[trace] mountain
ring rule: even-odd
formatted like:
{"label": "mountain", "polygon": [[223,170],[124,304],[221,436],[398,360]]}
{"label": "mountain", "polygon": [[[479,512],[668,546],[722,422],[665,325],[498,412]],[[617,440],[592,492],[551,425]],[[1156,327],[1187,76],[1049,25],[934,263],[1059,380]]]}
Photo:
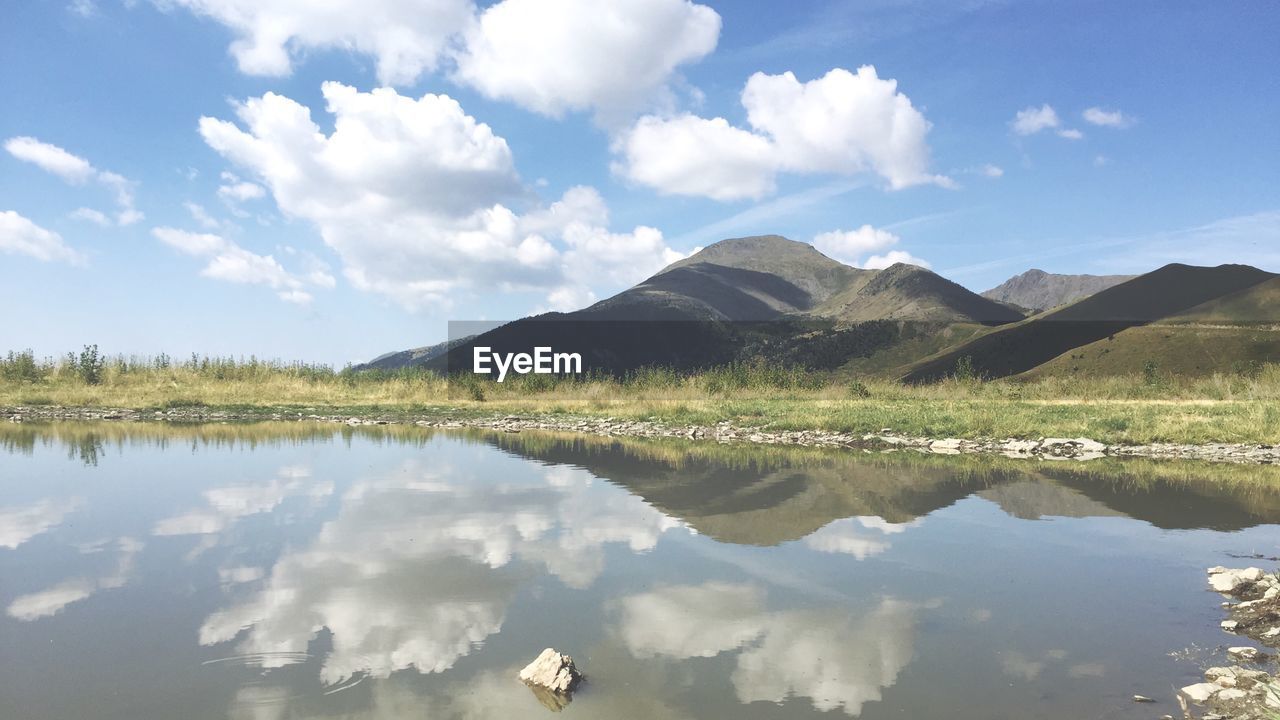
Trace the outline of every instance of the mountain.
{"label": "mountain", "polygon": [[955,283],[921,267],[900,263],[878,271],[863,271],[845,288],[810,311],[812,315],[847,322],[861,322],[879,320],[902,320],[937,323],[961,322],[1006,323],[1022,320],[1023,314],[1008,306],[980,296]]}
{"label": "mountain", "polygon": [[844,322],[899,320],[930,322],[1011,322],[1022,319],[1022,314],[1002,304],[984,298],[928,270],[913,265],[897,264],[880,271],[854,268],[827,257],[809,244],[770,235],[723,240],[671,265],[636,286],[580,312],[604,318],[757,321],[791,317],[809,317]]}
{"label": "mountain", "polygon": [[352,369],[357,371],[366,370],[393,370],[405,367],[424,364],[442,355],[450,349],[472,338],[468,336],[427,346],[400,351],[386,353],[366,363],[356,365]]}
{"label": "mountain", "polygon": [[1129,275],[1108,275],[1102,276],[1083,274],[1079,275],[1053,274],[1035,268],[1013,277],[996,287],[981,293],[984,298],[1038,312],[1068,304],[1132,279],[1137,276]]}
{"label": "mountain", "polygon": [[[916,363],[905,371],[903,379],[909,382],[934,381],[954,374],[961,358],[968,358],[976,374],[988,377],[1002,377],[1027,372],[1080,348],[1115,337],[1128,330],[1148,325],[1241,292],[1277,277],[1273,274],[1245,265],[1227,265],[1204,267],[1170,264],[1058,309],[1000,328]],[[1165,331],[1171,335],[1179,334],[1175,328]]]}
{"label": "mountain", "polygon": [[1129,328],[1107,338],[1083,345],[1028,372],[1027,376],[1116,375],[1143,373],[1150,366],[1158,373],[1185,376],[1203,376],[1218,372],[1248,373],[1258,370],[1263,364],[1280,359],[1280,276],[1202,303],[1190,309],[1170,315],[1151,324]]}
{"label": "mountain", "polygon": [[577,312],[544,314],[506,324],[431,361],[430,366],[443,371],[470,367],[473,348],[481,345],[500,353],[526,352],[535,345],[550,346],[558,352],[579,352],[585,366],[617,374],[650,365],[694,369],[760,358],[815,369],[835,369],[855,358],[865,358],[886,350],[908,336],[915,339],[956,323],[979,324],[1015,322],[1023,317],[1018,311],[984,298],[923,268],[900,264],[881,270],[855,269],[831,259],[808,244],[773,235],[723,240],[671,265],[632,288]]}
{"label": "mountain", "polygon": [[811,245],[772,235],[724,240],[711,245],[688,257],[670,265],[639,284],[580,312],[605,318],[628,319],[710,320],[746,321],[775,319],[785,315],[804,313],[853,283],[869,271],[852,268],[825,256]]}

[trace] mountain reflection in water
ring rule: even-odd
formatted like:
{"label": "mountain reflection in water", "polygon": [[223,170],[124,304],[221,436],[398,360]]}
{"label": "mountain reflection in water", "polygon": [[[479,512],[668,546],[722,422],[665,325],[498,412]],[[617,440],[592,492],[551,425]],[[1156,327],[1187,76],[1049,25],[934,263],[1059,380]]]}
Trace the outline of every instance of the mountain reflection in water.
{"label": "mountain reflection in water", "polygon": [[1233,549],[1276,550],[1280,479],[1275,469],[1106,461],[1085,464],[621,440],[552,434],[434,433],[410,427],[353,428],[285,423],[180,426],[64,423],[0,428],[0,604],[0,692],[12,717],[533,717],[548,712],[514,674],[546,645],[574,654],[590,680],[564,712],[590,717],[801,717],[830,711],[856,717],[1146,717],[1125,700],[1134,693],[1154,695],[1196,669],[1168,658],[1170,649],[1218,643],[1202,587],[1202,569]]}

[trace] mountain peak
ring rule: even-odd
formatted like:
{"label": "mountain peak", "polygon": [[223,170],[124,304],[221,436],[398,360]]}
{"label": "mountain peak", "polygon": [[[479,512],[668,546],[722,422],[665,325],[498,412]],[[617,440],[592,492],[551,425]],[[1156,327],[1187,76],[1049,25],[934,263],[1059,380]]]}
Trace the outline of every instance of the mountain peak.
{"label": "mountain peak", "polygon": [[1050,273],[1034,268],[1010,278],[1000,285],[980,294],[985,298],[1035,311],[1041,311],[1071,303],[1132,279],[1135,276],[1123,275],[1102,276],[1085,274],[1071,275]]}

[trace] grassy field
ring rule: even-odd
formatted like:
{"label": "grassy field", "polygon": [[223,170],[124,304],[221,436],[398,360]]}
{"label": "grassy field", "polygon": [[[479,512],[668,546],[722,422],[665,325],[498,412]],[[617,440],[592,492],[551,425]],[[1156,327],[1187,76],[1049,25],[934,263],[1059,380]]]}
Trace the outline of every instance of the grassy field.
{"label": "grassy field", "polygon": [[910,386],[878,379],[836,381],[781,368],[731,366],[688,376],[662,371],[642,372],[622,381],[607,378],[565,379],[526,375],[501,383],[472,380],[451,382],[424,372],[341,372],[325,366],[228,359],[102,358],[91,350],[43,362],[23,352],[0,359],[0,406],[39,405],[157,409],[199,406],[242,411],[366,414],[519,413],[571,414],[707,425],[723,420],[744,426],[874,432],[886,427],[901,433],[939,437],[1005,437],[1086,436],[1105,442],[1213,442],[1280,443],[1280,365],[1264,365],[1242,373],[1195,378],[1175,377],[1152,367],[1137,375],[1105,378],[1044,378],[1026,382],[953,378],[929,385]]}

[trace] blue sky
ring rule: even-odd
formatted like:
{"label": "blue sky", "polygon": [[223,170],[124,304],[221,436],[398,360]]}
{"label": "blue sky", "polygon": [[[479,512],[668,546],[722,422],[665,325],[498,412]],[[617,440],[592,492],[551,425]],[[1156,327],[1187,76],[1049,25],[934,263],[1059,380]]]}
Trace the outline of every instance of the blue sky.
{"label": "blue sky", "polygon": [[444,338],[449,319],[494,319],[575,307],[606,297],[692,250],[725,237],[774,233],[809,242],[842,261],[874,267],[898,260],[922,263],[977,291],[1033,266],[1058,272],[1142,272],[1173,261],[1207,264],[1243,262],[1280,272],[1280,7],[1273,2],[1091,2],[892,0],[812,3],[536,0],[336,0],[324,6],[291,0],[37,1],[7,5],[0,35],[0,83],[8,100],[0,117],[0,349],[29,347],[53,355],[93,341],[110,353],[239,354],[342,363]]}

